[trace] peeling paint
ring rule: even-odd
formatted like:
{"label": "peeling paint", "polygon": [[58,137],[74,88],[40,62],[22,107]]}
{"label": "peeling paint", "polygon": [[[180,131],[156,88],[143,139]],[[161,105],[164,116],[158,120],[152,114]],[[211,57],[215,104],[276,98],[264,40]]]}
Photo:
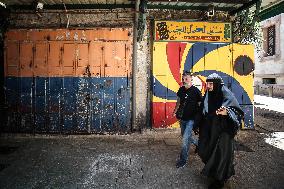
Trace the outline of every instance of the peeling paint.
{"label": "peeling paint", "polygon": [[[6,41],[7,45],[7,68],[5,71],[6,102],[8,106],[8,124],[6,129],[21,132],[51,132],[74,133],[125,133],[129,132],[131,127],[130,122],[131,115],[130,104],[131,103],[130,94],[131,89],[129,76],[130,70],[130,51],[126,48],[129,43],[128,41],[107,42],[89,41],[85,43],[81,43],[81,30],[37,30],[21,31],[13,30],[8,33]],[[83,30],[82,35],[97,33],[99,35],[109,34],[109,30],[103,29],[101,30]],[[117,39],[123,39],[125,35],[128,35],[128,31],[112,29],[113,34],[117,33]],[[22,39],[30,35],[30,42],[22,42]],[[55,41],[47,41],[47,36],[51,39],[57,38]],[[37,48],[37,44],[44,44],[42,48]],[[117,63],[119,59],[124,60],[122,64]],[[14,71],[16,66],[20,71]],[[16,43],[14,37],[18,37]],[[76,41],[69,41],[74,38]],[[37,53],[35,57],[33,53]]]}
{"label": "peeling paint", "polygon": [[70,31],[66,31],[65,34],[67,40],[70,39]]}
{"label": "peeling paint", "polygon": [[78,41],[79,37],[77,32],[75,32],[74,36],[74,40],[77,41]]}

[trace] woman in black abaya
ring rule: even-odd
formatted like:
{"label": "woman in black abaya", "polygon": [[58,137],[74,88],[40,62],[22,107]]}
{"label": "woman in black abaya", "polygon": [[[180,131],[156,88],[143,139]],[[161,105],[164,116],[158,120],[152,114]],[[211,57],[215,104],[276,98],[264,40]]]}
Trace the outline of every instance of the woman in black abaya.
{"label": "woman in black abaya", "polygon": [[199,125],[199,144],[198,153],[205,165],[202,171],[203,174],[209,177],[213,180],[209,187],[211,189],[221,188],[224,186],[224,182],[228,180],[234,173],[234,167],[233,163],[234,155],[234,136],[242,124],[243,116],[243,112],[232,92],[224,85],[221,77],[215,73],[208,76],[206,81],[207,83],[207,88],[202,105],[202,120]]}

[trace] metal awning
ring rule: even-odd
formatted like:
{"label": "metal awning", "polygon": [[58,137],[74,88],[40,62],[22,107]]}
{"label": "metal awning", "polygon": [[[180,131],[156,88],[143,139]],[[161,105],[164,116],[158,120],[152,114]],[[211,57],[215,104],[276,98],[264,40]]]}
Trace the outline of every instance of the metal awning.
{"label": "metal awning", "polygon": [[226,11],[230,12],[235,11],[243,7],[246,7],[252,5],[250,4],[255,4],[256,0],[237,0],[239,1],[231,0],[210,0],[212,1],[206,0],[149,0],[147,6],[149,9],[153,8],[158,9],[162,7],[164,8],[173,9],[182,9],[203,10],[208,10],[208,6],[213,6],[215,10],[220,11]]}
{"label": "metal awning", "polygon": [[[234,14],[250,7],[261,0],[210,0],[150,0],[139,0],[146,2],[147,9],[166,9],[189,10],[208,10],[208,6],[213,6],[215,11],[224,11]],[[37,0],[39,1],[31,0],[0,0],[3,3],[8,7],[16,9],[33,9],[35,3],[40,2],[44,4],[44,9],[62,9],[63,4],[69,9],[103,9],[126,8],[135,8],[135,4],[136,0]]]}
{"label": "metal awning", "polygon": [[37,0],[39,1],[33,0],[0,0],[0,1],[9,6],[10,5],[28,5],[32,4],[36,2],[40,2],[46,5],[53,5],[65,3],[66,4],[74,4],[78,5],[91,4],[133,4],[134,1],[132,0]]}
{"label": "metal awning", "polygon": [[135,2],[131,0],[37,0],[0,0],[0,2],[4,3],[6,6],[12,9],[34,9],[34,8],[38,2],[42,3],[45,10],[52,9],[62,9],[63,6],[65,6],[69,9],[105,9],[126,8],[134,8],[135,4]]}
{"label": "metal awning", "polygon": [[259,14],[259,17],[261,21],[262,21],[269,18],[273,17],[282,13],[284,13],[284,1],[282,0],[263,0],[262,4],[261,11]]}

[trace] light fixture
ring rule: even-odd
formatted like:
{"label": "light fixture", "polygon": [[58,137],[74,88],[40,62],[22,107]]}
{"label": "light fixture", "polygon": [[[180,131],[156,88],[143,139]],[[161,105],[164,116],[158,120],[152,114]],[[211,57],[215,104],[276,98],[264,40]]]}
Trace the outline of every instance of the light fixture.
{"label": "light fixture", "polygon": [[36,1],[34,2],[35,12],[37,15],[37,16],[41,18],[42,17],[43,9],[44,4],[42,2]]}
{"label": "light fixture", "polygon": [[4,3],[0,2],[0,6],[4,7],[5,9],[6,7],[6,5]]}
{"label": "light fixture", "polygon": [[37,11],[38,10],[42,10],[44,5],[43,3],[39,2],[38,2],[36,6]]}
{"label": "light fixture", "polygon": [[214,16],[215,12],[214,11],[214,5],[209,5],[208,8],[208,12],[207,13],[208,17],[210,17]]}

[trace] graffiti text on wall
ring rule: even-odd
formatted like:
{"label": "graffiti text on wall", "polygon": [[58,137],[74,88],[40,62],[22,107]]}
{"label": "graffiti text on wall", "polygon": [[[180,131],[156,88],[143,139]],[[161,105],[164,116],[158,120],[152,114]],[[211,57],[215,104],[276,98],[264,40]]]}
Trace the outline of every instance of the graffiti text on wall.
{"label": "graffiti text on wall", "polygon": [[231,23],[197,22],[187,22],[167,21],[155,21],[155,41],[184,41],[217,42],[231,42]]}

